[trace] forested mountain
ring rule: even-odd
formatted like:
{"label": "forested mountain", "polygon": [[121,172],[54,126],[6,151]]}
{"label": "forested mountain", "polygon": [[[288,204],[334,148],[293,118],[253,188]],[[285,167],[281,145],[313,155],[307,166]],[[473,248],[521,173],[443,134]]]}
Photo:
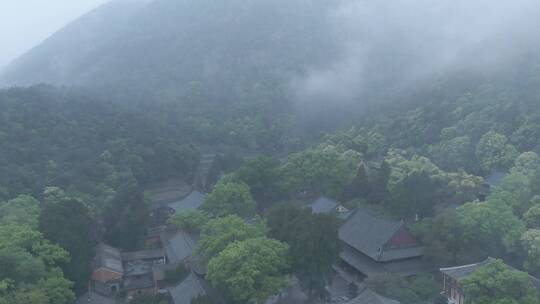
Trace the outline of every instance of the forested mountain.
{"label": "forested mountain", "polygon": [[[183,231],[201,238],[193,257],[209,267],[205,279],[231,303],[262,303],[298,278],[298,288],[320,300],[325,298],[343,245],[337,233],[347,216],[361,209],[404,227],[424,250],[422,262],[434,269],[495,257],[532,275],[540,275],[540,37],[530,31],[538,21],[517,17],[533,15],[536,4],[517,6],[505,15],[504,6],[471,4],[409,6],[409,2],[284,0],[114,0],[77,19],[0,72],[0,142],[0,303],[67,304],[87,290],[94,245],[101,241],[125,251],[149,249],[143,238],[154,228]],[[411,279],[394,276],[367,277],[362,285],[407,304],[439,303],[439,288],[433,272],[423,272]],[[156,215],[162,206],[144,196],[150,184],[178,179],[197,192],[199,208],[164,219]],[[221,168],[208,168],[219,180],[203,187],[192,181],[201,162],[221,159]],[[310,203],[318,197],[340,215],[311,213]],[[470,15],[454,19],[448,8],[482,11],[480,26]],[[520,280],[501,284],[532,295],[526,274],[519,273]],[[491,271],[516,275],[497,262]],[[183,265],[172,275],[181,278],[188,268],[201,265]],[[141,298],[139,303],[161,303],[161,299]],[[467,283],[470,293],[482,278]],[[493,174],[500,177],[496,185],[488,185]],[[199,297],[193,303],[213,303],[205,297]],[[249,265],[254,271],[230,265]],[[359,293],[352,283],[349,293]],[[353,233],[365,237],[364,230]]]}
{"label": "forested mountain", "polygon": [[96,87],[104,87],[134,98],[142,93],[146,97],[165,101],[186,95],[194,85],[200,86],[210,100],[216,102],[244,101],[248,99],[260,99],[277,94],[281,94],[288,78],[310,65],[319,63],[332,54],[330,34],[325,23],[326,1],[295,0],[291,1],[239,1],[189,0],[177,1],[173,0],[137,1],[115,0],[83,16],[17,60],[7,69],[2,78],[4,83],[25,85],[44,82],[52,84],[82,85]]}

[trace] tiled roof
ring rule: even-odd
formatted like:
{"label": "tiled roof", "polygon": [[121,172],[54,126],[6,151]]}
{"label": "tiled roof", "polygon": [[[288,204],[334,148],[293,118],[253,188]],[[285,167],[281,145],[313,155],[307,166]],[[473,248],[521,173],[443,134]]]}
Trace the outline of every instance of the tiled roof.
{"label": "tiled roof", "polygon": [[427,264],[418,258],[398,260],[384,263],[378,262],[365,255],[356,252],[355,249],[345,246],[339,255],[340,259],[368,277],[385,273],[390,273],[403,276],[409,276],[418,274],[420,272],[430,270]]}
{"label": "tiled roof", "polygon": [[169,262],[174,264],[183,262],[184,260],[192,255],[196,245],[196,240],[193,236],[188,233],[184,231],[180,230],[175,232],[165,232],[160,236]]}
{"label": "tiled roof", "polygon": [[105,268],[122,274],[124,271],[122,263],[122,257],[119,249],[103,244],[99,244],[96,248],[96,254],[93,266],[95,271],[96,270],[101,268]]}
{"label": "tiled roof", "polygon": [[154,249],[144,250],[132,252],[125,252],[121,253],[122,259],[124,262],[140,260],[154,259],[158,259],[164,257],[165,257],[165,253],[163,249],[161,248],[157,248],[159,249]]}
{"label": "tiled roof", "polygon": [[346,244],[376,261],[381,262],[407,258],[418,257],[423,254],[423,248],[419,246],[395,248],[387,248],[385,246],[400,229],[405,224],[401,221],[395,221],[383,219],[373,215],[366,209],[358,208],[347,220],[341,227],[339,231],[339,238]]}
{"label": "tiled roof", "polygon": [[169,294],[170,294],[174,304],[190,304],[193,299],[199,296],[207,294],[201,283],[195,274],[190,273],[180,284],[172,288],[168,288]]}
{"label": "tiled roof", "polygon": [[168,207],[174,210],[177,214],[180,213],[187,211],[196,210],[201,207],[204,201],[206,196],[202,193],[198,191],[192,191],[188,196],[183,199],[182,200],[171,203],[168,204]]}
{"label": "tiled roof", "polygon": [[339,205],[339,203],[332,199],[322,196],[316,200],[310,205],[313,213],[329,213],[335,210]]}
{"label": "tiled roof", "polygon": [[440,271],[447,276],[459,281],[460,280],[467,277],[474,272],[480,267],[489,263],[494,260],[490,258],[478,263],[471,264],[459,266],[445,268],[441,268]]}
{"label": "tiled roof", "polygon": [[349,304],[400,304],[400,302],[396,300],[390,299],[382,296],[375,292],[370,290],[371,289],[366,289],[355,298],[348,302],[346,303]]}

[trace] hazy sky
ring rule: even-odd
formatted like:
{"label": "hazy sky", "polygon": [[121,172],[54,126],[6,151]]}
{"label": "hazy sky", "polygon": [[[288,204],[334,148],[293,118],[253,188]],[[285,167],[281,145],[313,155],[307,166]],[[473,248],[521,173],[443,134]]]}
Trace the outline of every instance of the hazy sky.
{"label": "hazy sky", "polygon": [[0,0],[0,68],[4,66],[12,60],[17,57],[43,40],[72,20],[103,3],[109,0]]}

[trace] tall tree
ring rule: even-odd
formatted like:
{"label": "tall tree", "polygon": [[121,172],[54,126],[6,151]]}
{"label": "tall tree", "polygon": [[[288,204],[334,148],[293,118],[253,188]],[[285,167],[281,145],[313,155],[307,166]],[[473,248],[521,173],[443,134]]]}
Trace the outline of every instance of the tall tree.
{"label": "tall tree", "polygon": [[69,280],[65,279],[59,265],[69,263],[69,255],[67,251],[45,239],[41,233],[27,226],[5,225],[0,225],[0,304],[20,303],[31,304],[70,304],[75,298],[74,294],[71,289],[73,284]]}
{"label": "tall tree", "polygon": [[263,203],[267,203],[273,200],[276,200],[282,192],[279,183],[279,161],[267,156],[260,156],[258,157],[246,159],[240,168],[235,173],[238,180],[248,185],[253,197],[259,204]]}
{"label": "tall tree", "polygon": [[91,262],[94,256],[95,236],[95,224],[86,205],[79,199],[67,197],[56,197],[55,200],[48,200],[43,209],[39,217],[39,228],[47,239],[59,245],[70,253],[71,258],[68,264],[61,265],[66,277],[75,282],[75,290],[80,293],[85,289],[91,272]]}
{"label": "tall tree", "polygon": [[527,257],[524,263],[524,269],[533,274],[536,275],[540,273],[540,230],[536,229],[529,229],[522,235],[521,240],[523,246],[527,253]]}
{"label": "tall tree", "polygon": [[0,202],[0,223],[5,224],[24,225],[28,226],[32,228],[37,228],[39,215],[41,211],[38,201],[32,197],[27,195],[21,195],[16,198],[9,200],[5,202]]}
{"label": "tall tree", "polygon": [[360,160],[360,154],[352,150],[343,151],[338,147],[331,145],[321,145],[321,146],[290,155],[286,163],[282,169],[285,186],[291,193],[295,193],[304,190],[314,194],[322,194],[334,197],[339,197],[342,193],[345,186],[351,182],[355,175],[358,164]]}
{"label": "tall tree", "polygon": [[255,211],[255,203],[251,196],[249,188],[246,184],[229,181],[220,181],[218,183],[207,197],[203,204],[202,209],[212,215],[220,217],[235,214],[245,218],[253,216]]}
{"label": "tall tree", "polygon": [[253,303],[260,304],[265,302],[269,297],[278,293],[288,284],[287,274],[289,270],[288,255],[288,246],[280,241],[264,238],[256,238],[232,243],[223,251],[209,262],[208,267],[208,278],[212,284],[218,288],[227,298],[229,303]]}
{"label": "tall tree", "polygon": [[481,267],[460,282],[467,298],[467,303],[476,304],[538,304],[537,293],[527,273],[512,269],[506,265],[500,260],[495,260]]}
{"label": "tall tree", "polygon": [[314,291],[322,295],[332,270],[332,265],[337,261],[340,248],[340,243],[338,237],[338,229],[339,225],[337,219],[334,215],[317,214],[313,214],[307,210],[300,210],[299,208],[288,205],[284,205],[273,208],[269,215],[268,220],[270,231],[270,235],[288,244],[290,248],[290,253],[293,272],[299,277],[308,291],[309,296],[312,297]]}
{"label": "tall tree", "polygon": [[142,191],[137,184],[128,184],[121,187],[117,192],[109,208],[105,211],[104,218],[105,229],[104,238],[107,243],[121,248],[125,250],[134,250],[138,245],[140,240],[146,233],[149,220],[149,214],[148,207],[144,199]]}
{"label": "tall tree", "polygon": [[235,215],[231,215],[224,217],[211,220],[203,227],[201,234],[201,238],[197,245],[197,254],[201,256],[204,260],[208,261],[219,254],[222,251],[231,243],[237,241],[241,241],[252,238],[262,237],[266,234],[266,229],[263,223],[253,224],[248,224],[241,218]]}
{"label": "tall tree", "polygon": [[489,173],[495,170],[504,170],[510,168],[518,154],[518,153],[514,146],[509,143],[505,135],[490,131],[483,135],[478,144],[476,150],[477,157],[484,171]]}

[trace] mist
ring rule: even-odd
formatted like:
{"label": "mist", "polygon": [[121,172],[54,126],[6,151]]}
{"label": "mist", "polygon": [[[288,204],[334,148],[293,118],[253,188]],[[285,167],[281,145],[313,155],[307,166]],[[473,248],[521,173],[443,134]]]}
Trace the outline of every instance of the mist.
{"label": "mist", "polygon": [[334,104],[348,105],[379,96],[390,97],[420,85],[426,80],[466,70],[480,72],[509,65],[528,53],[538,51],[540,20],[537,15],[540,10],[540,2],[532,0],[504,1],[480,1],[452,0],[433,1],[425,0],[365,1],[344,0],[327,12],[327,19],[339,48],[339,55],[331,59],[323,66],[309,67],[307,74],[291,78],[291,86],[300,105]]}
{"label": "mist", "polygon": [[4,0],[0,2],[0,41],[2,41],[0,49],[0,69],[8,64],[13,60],[35,46],[71,21],[88,11],[108,1],[109,0],[50,0],[46,1],[40,0]]}

